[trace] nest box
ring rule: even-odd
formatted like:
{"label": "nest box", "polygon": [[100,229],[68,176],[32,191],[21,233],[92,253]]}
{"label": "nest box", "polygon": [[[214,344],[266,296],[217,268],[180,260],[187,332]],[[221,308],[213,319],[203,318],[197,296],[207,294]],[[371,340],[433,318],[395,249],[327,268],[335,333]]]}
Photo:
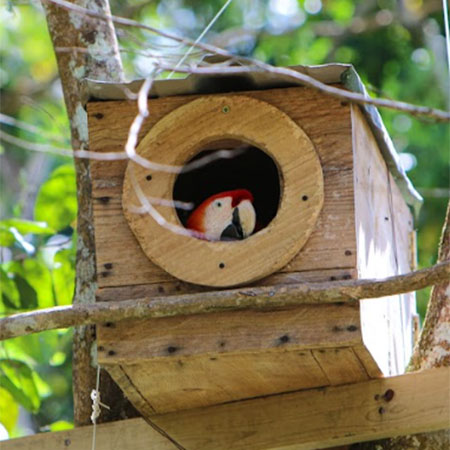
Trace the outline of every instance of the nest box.
{"label": "nest box", "polygon": [[[97,300],[105,301],[185,295],[200,296],[206,291],[234,289],[245,285],[245,296],[256,286],[280,286],[294,283],[382,277],[410,271],[414,263],[413,219],[409,206],[420,200],[397,161],[398,157],[375,108],[369,106],[359,107],[268,73],[253,72],[234,76],[190,76],[183,80],[155,81],[148,100],[149,115],[139,131],[137,153],[142,160],[177,169],[168,172],[127,160],[91,161],[92,189],[98,282]],[[98,326],[98,358],[142,414],[148,415],[315,387],[355,382],[378,376],[400,374],[409,358],[413,342],[414,294],[387,299],[366,300],[358,304],[318,304],[268,311],[249,310],[109,323]],[[187,212],[179,205],[198,204],[215,193],[244,187],[253,193],[259,231],[241,241],[211,242],[176,232],[186,226]],[[136,101],[128,100],[125,93],[139,90],[139,81],[124,86],[88,81],[90,99],[87,105],[91,151],[123,153],[131,125],[137,113]],[[339,65],[294,68],[323,82],[361,92],[365,91],[351,66]],[[216,158],[217,150],[228,149],[227,158]],[[147,213],[149,204],[158,220]],[[211,156],[208,164],[196,164]]]}

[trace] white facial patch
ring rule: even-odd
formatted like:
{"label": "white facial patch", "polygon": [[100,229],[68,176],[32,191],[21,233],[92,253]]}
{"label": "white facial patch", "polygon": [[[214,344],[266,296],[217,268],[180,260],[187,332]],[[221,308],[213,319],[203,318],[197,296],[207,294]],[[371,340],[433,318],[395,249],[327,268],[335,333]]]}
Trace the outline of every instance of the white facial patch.
{"label": "white facial patch", "polygon": [[232,205],[232,197],[224,197],[215,200],[205,209],[205,235],[210,240],[220,240],[223,230],[231,223],[233,210]]}

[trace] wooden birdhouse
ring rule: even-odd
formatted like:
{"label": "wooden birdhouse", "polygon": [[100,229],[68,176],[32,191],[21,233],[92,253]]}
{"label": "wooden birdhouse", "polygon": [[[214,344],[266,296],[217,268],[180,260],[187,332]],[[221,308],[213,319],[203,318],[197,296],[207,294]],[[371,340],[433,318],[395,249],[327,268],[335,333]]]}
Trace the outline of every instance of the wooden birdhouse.
{"label": "wooden birdhouse", "polygon": [[[98,286],[97,299],[103,301],[166,298],[184,295],[201,296],[214,290],[223,295],[233,289],[237,297],[254,295],[252,289],[259,286],[281,287],[296,283],[382,277],[409,272],[414,264],[413,218],[408,206],[420,200],[399,165],[398,158],[375,107],[359,107],[272,74],[253,72],[239,75],[191,76],[183,80],[155,81],[148,99],[148,114],[138,135],[135,159],[91,161]],[[98,358],[143,416],[322,386],[350,383],[403,371],[413,344],[414,294],[406,294],[393,299],[366,300],[358,304],[307,304],[287,309],[231,311],[109,323],[98,326]],[[194,208],[211,195],[234,189],[245,189],[252,192],[258,225],[256,231],[245,239],[230,241],[209,241],[187,233],[188,204]],[[88,105],[90,150],[101,153],[112,152],[123,153],[137,109],[136,102],[126,97],[131,92],[138,92],[141,82],[119,85],[90,82]],[[294,68],[323,82],[363,93],[363,87],[352,67],[345,65]]]}

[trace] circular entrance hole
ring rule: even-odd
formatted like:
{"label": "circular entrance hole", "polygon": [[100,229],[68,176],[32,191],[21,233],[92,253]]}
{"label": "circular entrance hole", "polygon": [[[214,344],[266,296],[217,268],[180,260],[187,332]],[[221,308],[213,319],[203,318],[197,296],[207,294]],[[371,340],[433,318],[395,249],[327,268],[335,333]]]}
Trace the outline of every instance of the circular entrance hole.
{"label": "circular entrance hole", "polygon": [[179,174],[174,184],[173,199],[185,202],[191,202],[194,206],[192,210],[175,209],[181,222],[185,226],[192,211],[205,200],[211,196],[225,191],[237,189],[246,189],[252,193],[254,198],[253,204],[256,214],[256,225],[255,232],[267,227],[277,214],[280,201],[281,189],[281,177],[276,164],[270,156],[259,148],[237,140],[228,140],[211,142],[201,148],[199,152],[185,164],[187,164],[213,154],[218,150],[227,149],[236,149],[236,155],[229,158],[216,159],[200,168]]}

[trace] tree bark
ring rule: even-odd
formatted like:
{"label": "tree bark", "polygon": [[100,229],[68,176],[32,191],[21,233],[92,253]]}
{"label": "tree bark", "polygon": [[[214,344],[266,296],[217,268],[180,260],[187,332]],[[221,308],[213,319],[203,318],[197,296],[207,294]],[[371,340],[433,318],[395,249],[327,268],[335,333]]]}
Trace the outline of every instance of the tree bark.
{"label": "tree bark", "polygon": [[[123,81],[123,73],[116,35],[112,23],[104,20],[96,20],[61,8],[56,5],[42,0],[46,14],[48,27],[55,51],[68,115],[70,120],[72,141],[72,148],[88,150],[88,140],[87,117],[83,104],[83,81],[85,77],[118,82]],[[77,229],[78,236],[74,304],[87,304],[95,302],[96,279],[95,258],[95,249],[91,195],[90,161],[75,159],[78,206]],[[91,325],[76,328],[74,335],[73,350],[73,373],[74,419],[75,425],[85,425],[90,423],[91,407],[90,391],[95,388],[96,373],[94,357],[96,353],[95,334],[95,327]],[[99,421],[120,418],[123,395],[106,374],[102,373],[101,382],[103,402],[111,406],[111,410],[100,416]],[[106,14],[110,13],[108,0],[73,0],[73,3]],[[115,401],[109,401],[112,391]]]}
{"label": "tree bark", "polygon": [[[435,285],[431,292],[423,328],[408,367],[408,371],[414,371],[446,366],[450,366],[450,281],[447,280]],[[405,436],[350,446],[352,450],[448,450],[450,446],[450,430],[442,430],[442,431]],[[450,200],[449,202],[439,248],[438,262],[450,260]]]}

